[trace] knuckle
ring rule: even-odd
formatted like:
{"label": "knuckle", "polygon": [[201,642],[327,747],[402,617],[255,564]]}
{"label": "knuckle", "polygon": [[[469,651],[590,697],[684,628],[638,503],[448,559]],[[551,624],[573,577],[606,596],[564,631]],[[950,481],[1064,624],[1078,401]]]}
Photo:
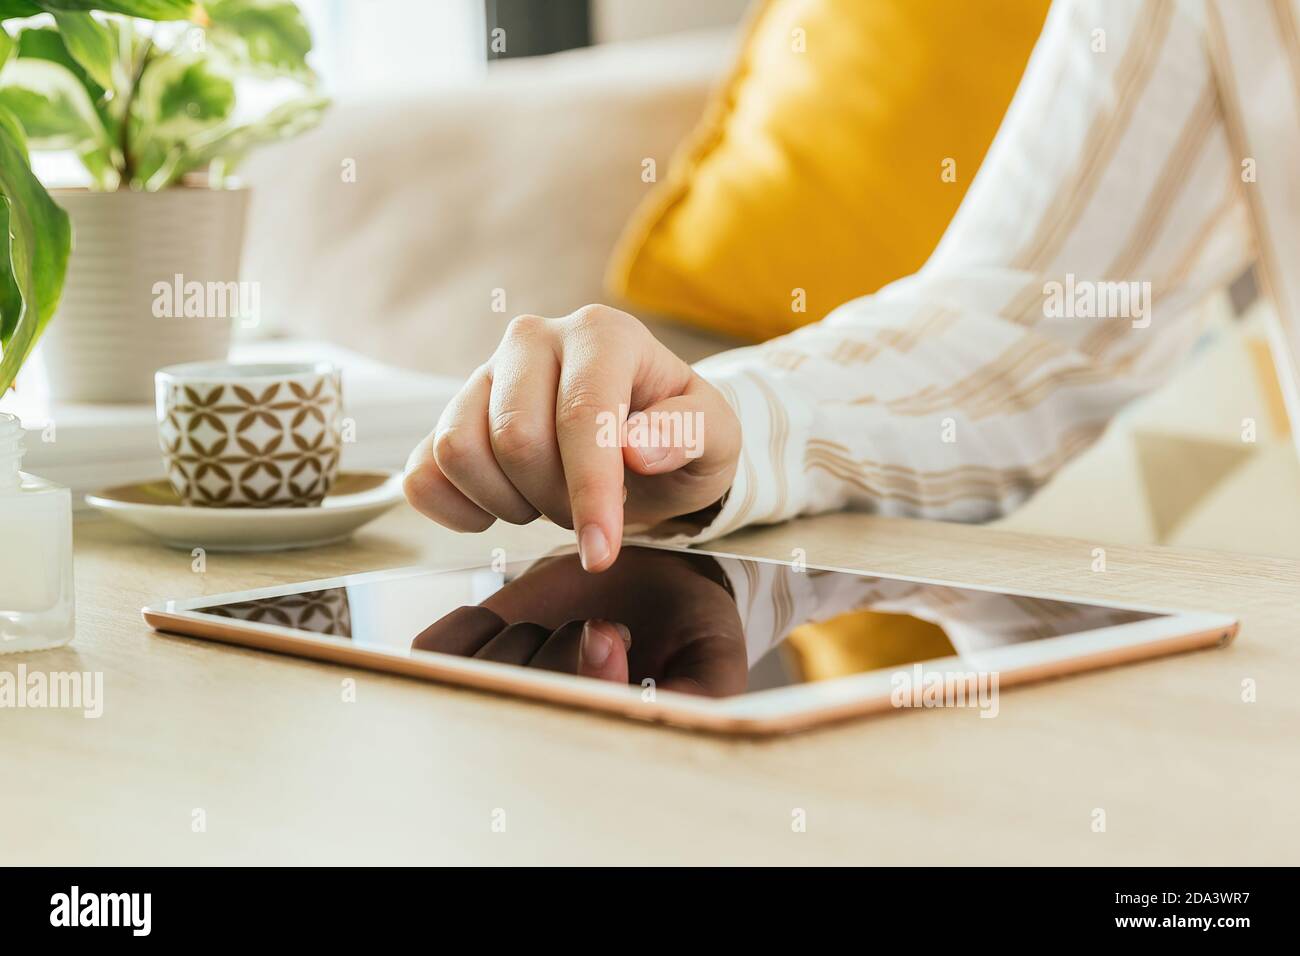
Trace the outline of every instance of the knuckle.
{"label": "knuckle", "polygon": [[451,427],[439,431],[432,442],[434,458],[438,465],[445,473],[451,470],[463,470],[472,463],[478,452],[477,444],[464,428]]}
{"label": "knuckle", "polygon": [[617,414],[617,409],[608,408],[594,389],[583,385],[579,385],[569,389],[557,402],[556,418],[557,424],[562,428],[595,424],[600,418],[602,413]]}
{"label": "knuckle", "polygon": [[409,469],[403,477],[402,486],[403,492],[408,502],[418,508],[422,508],[428,500],[430,490],[428,478],[425,474],[426,467],[422,465]]}
{"label": "knuckle", "polygon": [[546,319],[532,314],[521,314],[512,319],[509,323],[506,330],[506,337],[516,340],[527,340],[534,339],[545,333],[548,323]]}
{"label": "knuckle", "polygon": [[572,313],[567,320],[570,327],[576,331],[587,332],[615,332],[629,328],[635,321],[626,313],[601,304],[589,304]]}
{"label": "knuckle", "polygon": [[432,476],[430,463],[410,470],[404,477],[402,487],[407,500],[416,511],[445,527],[458,532],[480,532],[490,527],[494,520],[491,515],[467,513],[465,509],[458,509],[449,502],[439,483]]}
{"label": "knuckle", "polygon": [[545,420],[514,410],[501,412],[494,417],[490,425],[490,435],[494,451],[498,457],[511,462],[530,461],[541,455],[550,445],[548,430]]}

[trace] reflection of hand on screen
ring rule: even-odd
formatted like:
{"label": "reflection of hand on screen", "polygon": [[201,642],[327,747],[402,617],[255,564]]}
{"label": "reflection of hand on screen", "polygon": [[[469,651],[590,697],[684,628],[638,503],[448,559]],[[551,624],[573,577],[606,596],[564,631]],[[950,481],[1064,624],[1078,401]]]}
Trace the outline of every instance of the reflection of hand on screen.
{"label": "reflection of hand on screen", "polygon": [[461,607],[423,631],[411,645],[416,649],[436,651],[638,684],[650,678],[659,688],[713,696],[740,692],[746,687],[747,667],[743,628],[724,575],[709,556],[627,547],[609,570],[597,576],[584,572],[576,554],[540,560],[477,607]]}
{"label": "reflection of hand on screen", "polygon": [[487,607],[468,606],[457,609],[424,630],[413,642],[412,648],[570,673],[623,683],[628,680],[626,627],[601,620],[572,620],[554,629],[529,621],[507,622]]}

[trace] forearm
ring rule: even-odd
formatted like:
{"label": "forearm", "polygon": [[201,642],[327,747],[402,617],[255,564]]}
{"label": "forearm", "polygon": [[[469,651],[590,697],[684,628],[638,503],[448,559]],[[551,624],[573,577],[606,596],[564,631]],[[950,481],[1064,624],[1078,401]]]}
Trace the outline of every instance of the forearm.
{"label": "forearm", "polygon": [[[1055,9],[999,136],[944,241],[921,273],[841,307],[820,323],[780,340],[716,357],[697,368],[733,402],[745,433],[736,482],[715,519],[694,537],[700,541],[748,524],[845,507],[946,520],[984,521],[1005,514],[1095,439],[1121,407],[1165,381],[1199,333],[1192,305],[1247,266],[1253,253],[1233,157],[1223,131],[1217,96],[1196,23],[1172,5],[1073,3]],[[1089,53],[1089,37],[1096,28],[1106,33],[1106,53]]]}

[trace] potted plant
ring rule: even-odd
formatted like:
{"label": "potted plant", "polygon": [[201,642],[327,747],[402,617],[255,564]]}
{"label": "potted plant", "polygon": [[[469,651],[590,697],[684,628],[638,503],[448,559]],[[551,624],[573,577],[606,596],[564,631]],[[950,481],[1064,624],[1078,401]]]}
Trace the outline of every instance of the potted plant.
{"label": "potted plant", "polygon": [[[248,193],[230,178],[242,155],[258,144],[295,135],[318,123],[327,101],[315,93],[316,78],[306,61],[312,41],[300,10],[287,0],[0,0],[0,190],[10,202],[10,247],[0,266],[1,388],[6,388],[58,305],[41,349],[52,394],[56,399],[109,402],[151,402],[154,370],[162,365],[226,357],[234,320],[255,320],[256,297],[237,282]],[[72,150],[90,177],[91,188],[44,191],[21,160],[26,150]]]}

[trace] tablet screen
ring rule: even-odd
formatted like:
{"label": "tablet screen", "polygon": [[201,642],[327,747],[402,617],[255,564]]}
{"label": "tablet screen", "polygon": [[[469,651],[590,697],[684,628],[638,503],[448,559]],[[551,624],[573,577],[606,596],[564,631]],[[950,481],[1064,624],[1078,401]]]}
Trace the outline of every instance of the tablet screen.
{"label": "tablet screen", "polygon": [[575,553],[457,571],[402,571],[366,575],[358,583],[198,608],[203,613],[292,628],[398,653],[429,651],[542,669],[718,697],[952,657],[974,660],[982,650],[1064,636],[1161,616],[1152,613],[683,551],[626,545],[612,568],[596,576],[583,571]]}

